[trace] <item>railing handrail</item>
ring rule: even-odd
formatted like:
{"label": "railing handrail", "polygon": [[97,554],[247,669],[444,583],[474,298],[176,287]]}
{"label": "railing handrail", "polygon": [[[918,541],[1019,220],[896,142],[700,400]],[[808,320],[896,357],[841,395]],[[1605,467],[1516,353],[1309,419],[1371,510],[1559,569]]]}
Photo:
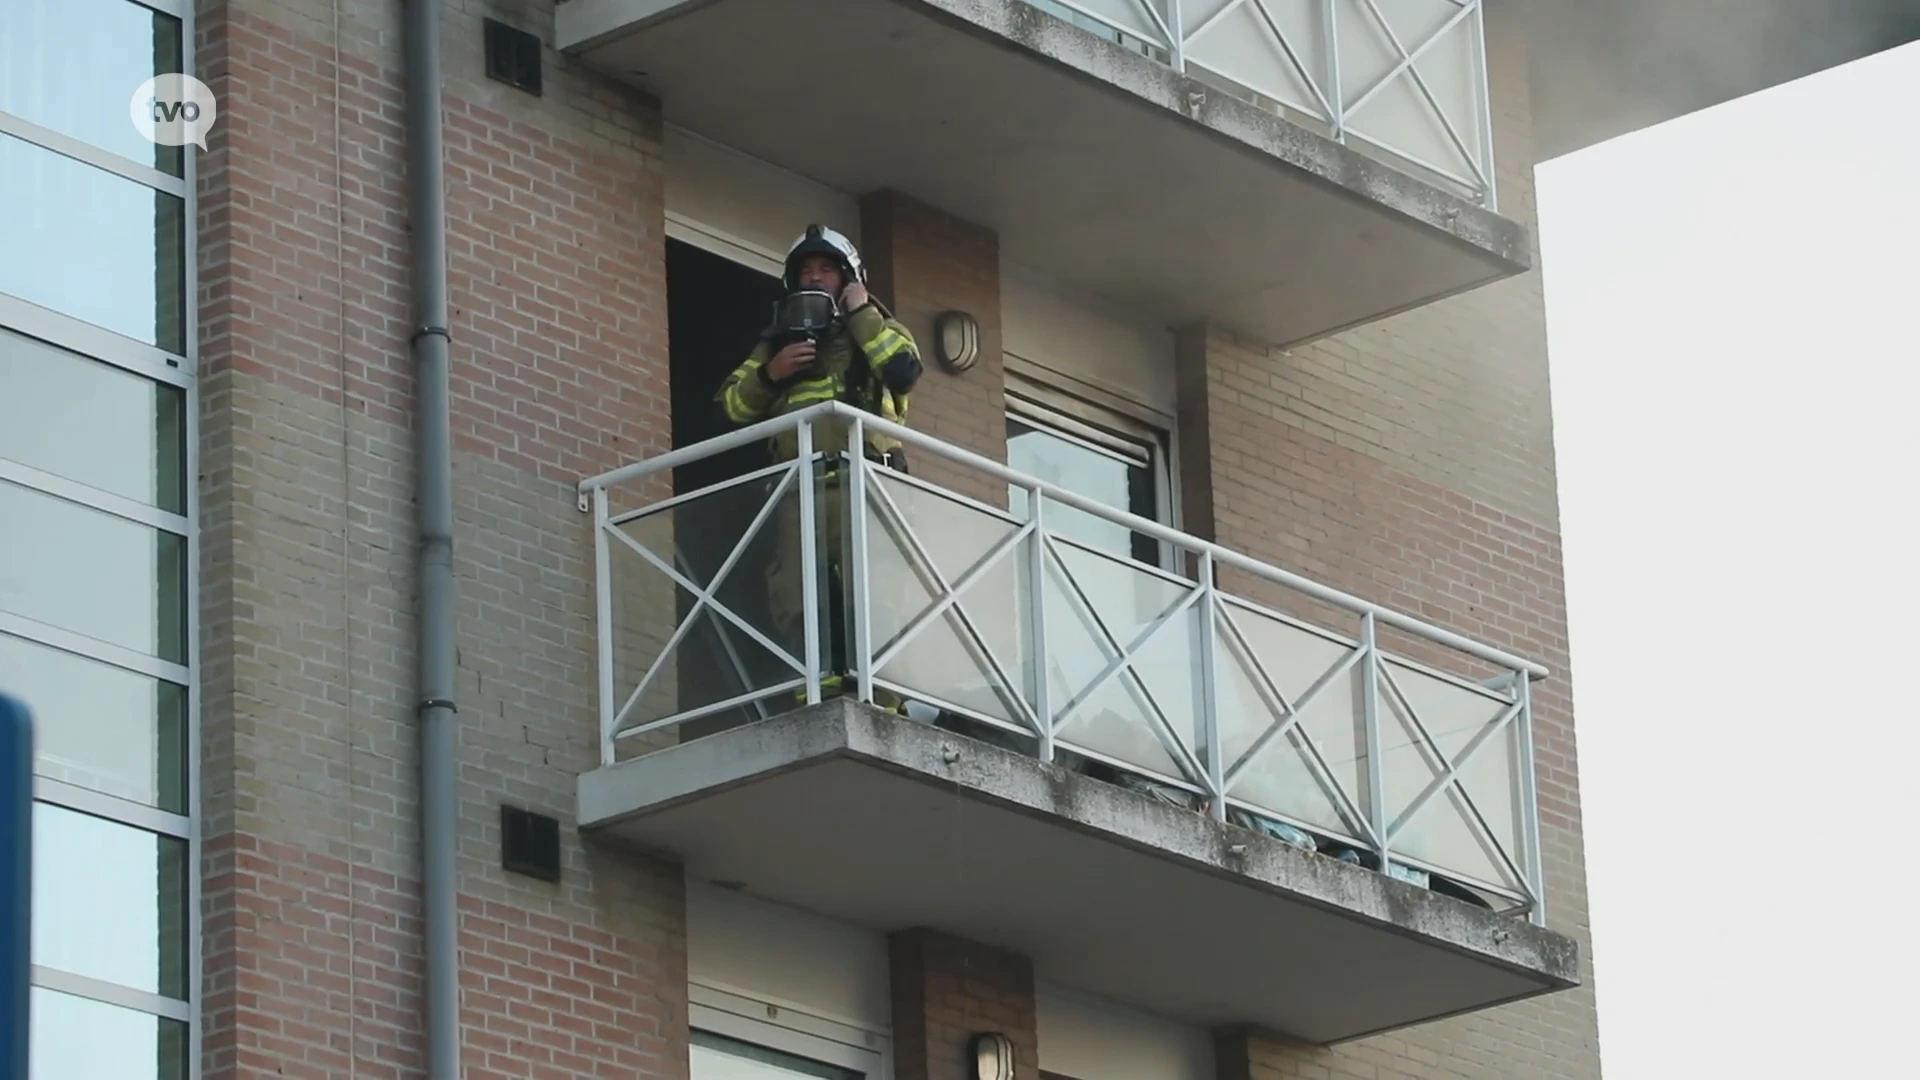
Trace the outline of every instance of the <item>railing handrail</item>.
{"label": "railing handrail", "polygon": [[1551,671],[1541,664],[1483,644],[1465,636],[1320,583],[1138,515],[1116,509],[1040,479],[1023,474],[989,458],[838,401],[829,401],[756,423],[659,455],[634,462],[580,481],[576,488],[582,496],[782,433],[808,422],[835,416],[928,451],[1034,493],[1150,537],[1179,547],[1325,602],[1508,669],[1524,671],[1535,681],[1547,678]]}
{"label": "railing handrail", "polygon": [[[1341,14],[1336,0],[1312,0],[1319,9],[1324,51],[1319,57],[1304,51],[1307,42],[1293,38],[1263,0],[1244,5],[1257,12],[1279,46],[1283,68],[1312,94],[1310,100],[1267,83],[1264,88],[1223,66],[1217,56],[1209,62],[1201,39],[1243,4],[1213,4],[1204,17],[1187,18],[1192,0],[1133,0],[1134,5],[1151,17],[1152,26],[1123,22],[1085,0],[1027,0],[1056,17],[1060,6],[1118,36],[1124,47],[1128,39],[1165,52],[1165,60],[1145,54],[1190,78],[1197,71],[1215,75],[1326,125],[1330,139],[1342,145],[1372,145],[1439,178],[1491,210],[1498,210],[1491,85],[1486,56],[1483,0],[1451,0],[1457,10],[1426,39],[1400,40],[1400,33],[1373,0],[1361,0],[1362,6]],[[1473,175],[1462,175],[1446,164],[1426,159],[1420,152],[1364,121],[1356,130],[1355,117],[1384,91],[1395,86],[1420,92],[1441,124],[1436,134],[1449,139]],[[1470,79],[1472,116],[1460,116],[1435,98],[1414,61],[1432,58],[1430,50],[1443,36],[1470,32],[1473,47],[1467,72],[1453,71]],[[1386,67],[1373,70],[1371,84],[1349,100],[1343,86],[1343,68],[1355,58],[1344,42],[1359,38],[1370,54],[1389,44],[1394,52]],[[1470,147],[1455,122],[1472,122],[1478,147]],[[1341,28],[1351,19],[1366,26],[1369,14],[1378,22],[1357,34]],[[1388,160],[1388,166],[1406,172],[1404,166]]]}

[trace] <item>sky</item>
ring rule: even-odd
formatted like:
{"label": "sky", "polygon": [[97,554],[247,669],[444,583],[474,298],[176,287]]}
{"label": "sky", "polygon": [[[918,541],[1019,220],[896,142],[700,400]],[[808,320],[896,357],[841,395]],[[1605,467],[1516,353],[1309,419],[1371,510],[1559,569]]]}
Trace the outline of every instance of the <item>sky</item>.
{"label": "sky", "polygon": [[1915,692],[1920,431],[1920,44],[1913,44],[1543,163],[1537,171],[1582,798],[1604,1075],[1610,1080],[1911,1075],[1920,891],[1920,693]]}

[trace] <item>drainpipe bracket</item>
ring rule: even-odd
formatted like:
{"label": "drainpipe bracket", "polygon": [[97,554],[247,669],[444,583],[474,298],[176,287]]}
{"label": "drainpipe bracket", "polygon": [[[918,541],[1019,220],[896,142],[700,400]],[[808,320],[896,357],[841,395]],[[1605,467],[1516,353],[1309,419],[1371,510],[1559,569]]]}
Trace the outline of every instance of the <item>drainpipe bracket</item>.
{"label": "drainpipe bracket", "polygon": [[422,701],[416,706],[416,714],[422,714],[434,708],[443,708],[455,714],[459,712],[456,704],[450,699],[430,698]]}

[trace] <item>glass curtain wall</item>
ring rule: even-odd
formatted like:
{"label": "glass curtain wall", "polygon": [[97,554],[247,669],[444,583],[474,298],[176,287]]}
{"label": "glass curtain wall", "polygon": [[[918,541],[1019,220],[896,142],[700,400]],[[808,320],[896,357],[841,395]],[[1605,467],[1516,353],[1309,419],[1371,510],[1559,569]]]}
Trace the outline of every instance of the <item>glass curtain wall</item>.
{"label": "glass curtain wall", "polygon": [[0,3],[0,282],[0,690],[25,700],[37,722],[34,830],[32,1080],[181,1080],[192,1075],[198,996],[196,785],[195,492],[191,481],[195,350],[191,294],[192,151],[149,144],[129,117],[134,91],[154,75],[191,71],[190,0],[5,0]]}

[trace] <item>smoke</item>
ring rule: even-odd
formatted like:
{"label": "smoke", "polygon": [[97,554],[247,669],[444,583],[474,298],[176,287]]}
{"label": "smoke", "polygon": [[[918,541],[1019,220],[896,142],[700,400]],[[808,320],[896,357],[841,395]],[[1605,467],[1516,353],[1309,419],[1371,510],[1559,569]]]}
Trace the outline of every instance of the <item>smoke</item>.
{"label": "smoke", "polygon": [[1525,5],[1532,67],[1537,158],[1545,158],[1920,39],[1920,0],[1533,0]]}

